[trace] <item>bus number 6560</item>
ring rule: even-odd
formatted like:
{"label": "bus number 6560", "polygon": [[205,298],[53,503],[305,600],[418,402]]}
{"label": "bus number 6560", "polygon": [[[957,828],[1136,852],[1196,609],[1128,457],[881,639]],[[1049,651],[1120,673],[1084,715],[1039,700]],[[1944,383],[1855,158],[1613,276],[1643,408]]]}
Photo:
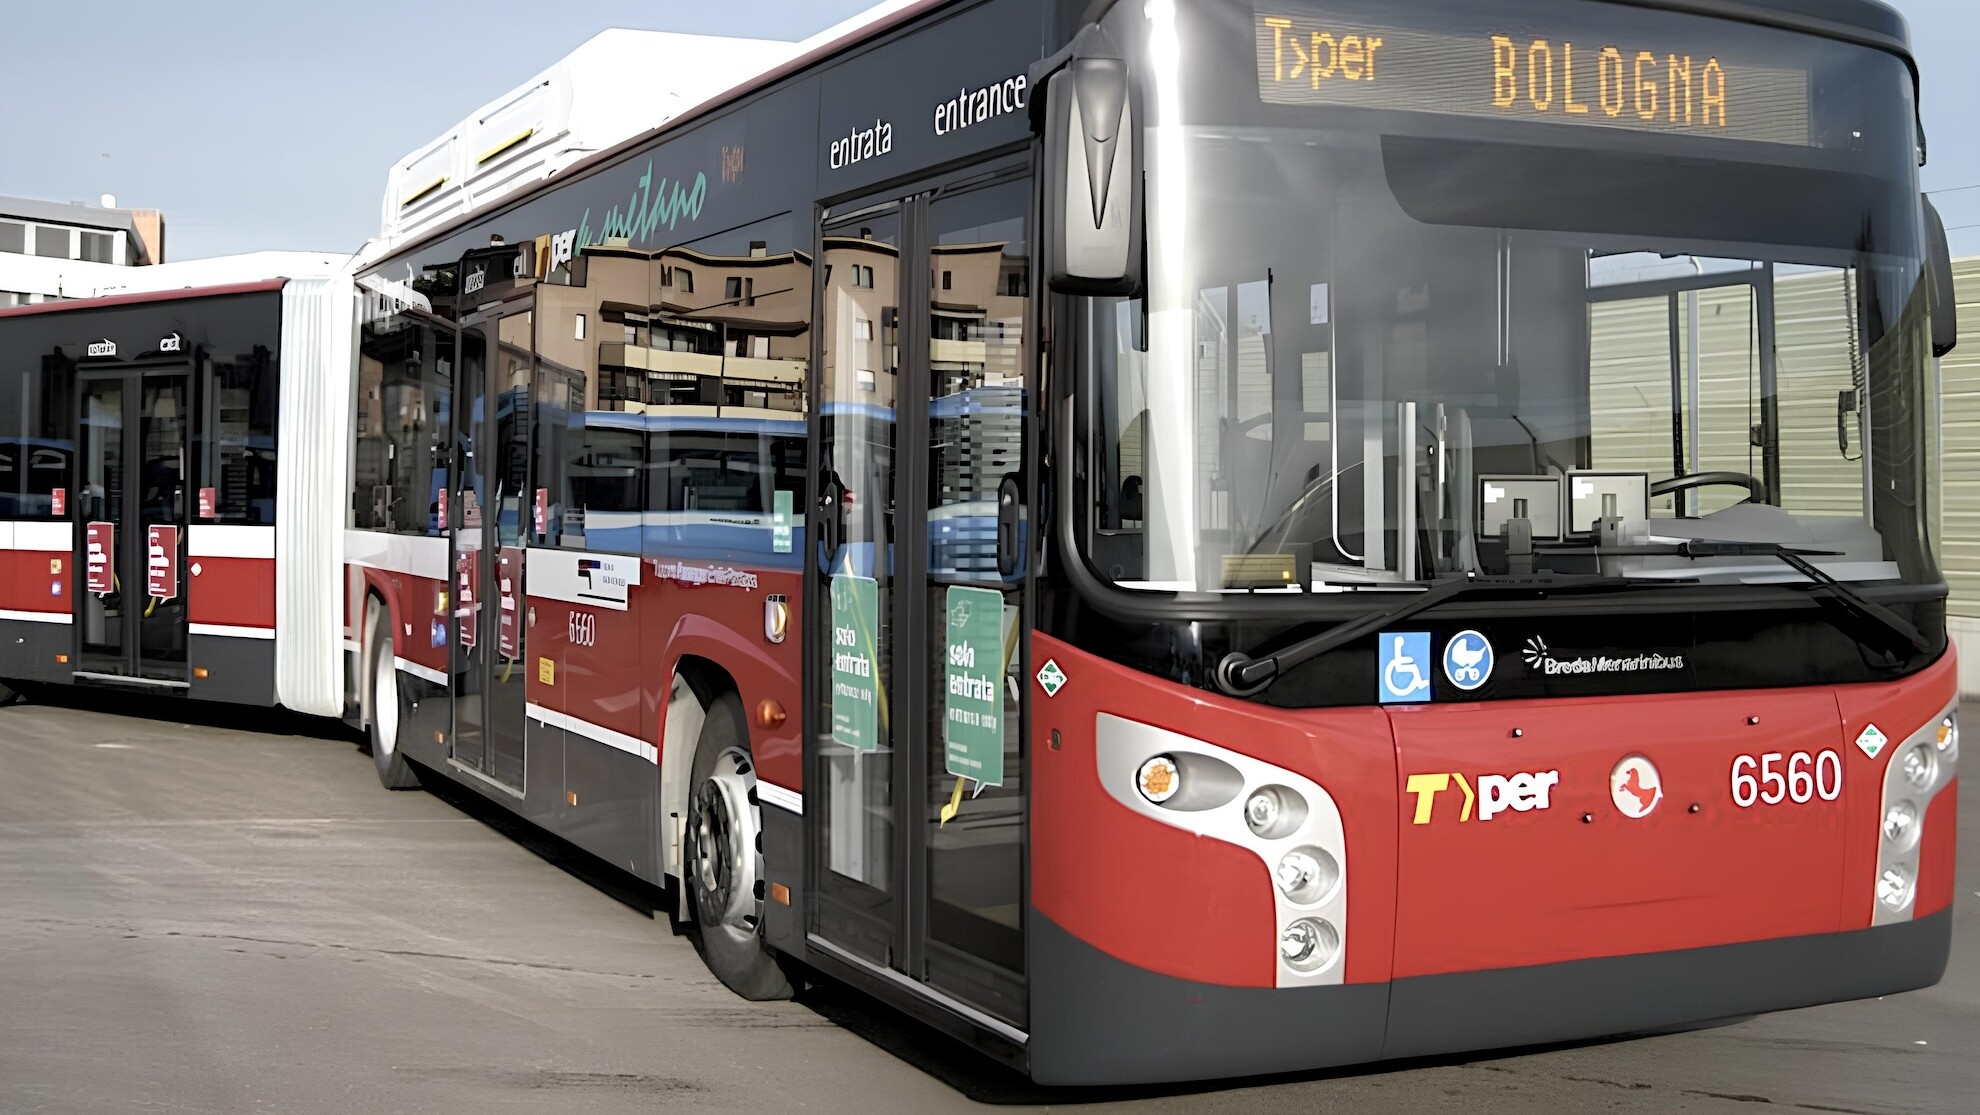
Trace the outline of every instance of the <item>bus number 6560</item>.
{"label": "bus number 6560", "polygon": [[575,646],[590,647],[595,645],[597,621],[595,614],[572,611],[569,617],[569,642]]}
{"label": "bus number 6560", "polygon": [[1818,797],[1824,801],[1836,801],[1842,793],[1843,767],[1841,757],[1836,751],[1826,750],[1816,755],[1801,751],[1789,756],[1782,753],[1767,753],[1761,756],[1741,755],[1734,759],[1731,768],[1731,793],[1737,807],[1748,808],[1757,803],[1775,805],[1787,800],[1802,805]]}

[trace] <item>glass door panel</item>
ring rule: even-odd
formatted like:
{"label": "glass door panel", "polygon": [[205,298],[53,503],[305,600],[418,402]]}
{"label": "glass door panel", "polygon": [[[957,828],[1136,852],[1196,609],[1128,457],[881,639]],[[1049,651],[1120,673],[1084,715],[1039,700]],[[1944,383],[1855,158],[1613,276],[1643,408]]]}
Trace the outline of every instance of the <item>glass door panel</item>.
{"label": "glass door panel", "polygon": [[530,478],[533,356],[532,311],[525,310],[491,321],[479,330],[489,347],[489,370],[494,380],[492,391],[496,413],[485,490],[493,494],[485,519],[484,551],[492,556],[490,613],[496,630],[493,653],[488,655],[487,708],[488,773],[506,786],[524,788],[526,700],[524,532],[532,512]]}
{"label": "glass door panel", "polygon": [[925,222],[931,294],[927,314],[928,479],[925,495],[927,568],[921,578],[927,611],[925,769],[921,810],[926,874],[927,981],[1014,1023],[1024,1022],[1023,871],[1024,806],[1020,655],[1023,580],[1021,526],[1023,438],[1029,298],[1028,180],[1009,181],[932,199]]}
{"label": "glass door panel", "polygon": [[136,525],[128,555],[130,595],[138,629],[136,675],[159,680],[185,681],[187,671],[186,554],[188,523],[188,395],[186,378],[181,376],[144,377],[136,393],[138,412],[135,426],[138,468]]}
{"label": "glass door panel", "polygon": [[823,587],[813,611],[823,622],[822,653],[814,655],[819,700],[813,800],[820,804],[808,817],[822,861],[817,892],[818,927],[822,936],[878,965],[894,964],[899,941],[898,868],[901,863],[894,794],[896,759],[893,730],[901,696],[894,689],[894,504],[901,221],[900,206],[888,206],[824,228],[823,346],[817,423],[820,482],[814,548]]}
{"label": "glass door panel", "polygon": [[454,719],[452,758],[470,770],[487,774],[488,764],[484,702],[487,653],[484,636],[489,633],[483,601],[484,567],[483,475],[489,442],[487,435],[486,340],[478,330],[466,329],[460,336],[460,371],[455,392],[455,448],[450,485],[440,513],[452,540],[452,684]]}
{"label": "glass door panel", "polygon": [[122,673],[130,645],[126,630],[125,580],[117,558],[130,545],[125,528],[125,382],[121,379],[100,379],[85,382],[80,403],[77,521],[82,527],[76,566],[83,580],[76,591],[80,669],[87,672]]}

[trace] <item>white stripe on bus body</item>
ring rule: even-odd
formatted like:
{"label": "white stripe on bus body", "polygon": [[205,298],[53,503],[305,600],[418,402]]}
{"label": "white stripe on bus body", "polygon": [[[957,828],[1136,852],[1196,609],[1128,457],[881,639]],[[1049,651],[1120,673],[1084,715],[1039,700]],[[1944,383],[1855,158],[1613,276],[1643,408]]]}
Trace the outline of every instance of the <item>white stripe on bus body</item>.
{"label": "white stripe on bus body", "polygon": [[349,564],[438,581],[446,581],[449,557],[448,539],[444,538],[389,534],[377,531],[345,530],[344,535],[345,560]]}
{"label": "white stripe on bus body", "polygon": [[549,727],[560,728],[570,733],[576,734],[657,764],[659,753],[658,747],[633,737],[530,702],[527,706],[527,715]]}
{"label": "white stripe on bus body", "polygon": [[46,612],[10,610],[0,609],[0,620],[7,620],[59,624],[72,624],[73,617],[71,612]]}
{"label": "white stripe on bus body", "polygon": [[73,552],[75,535],[73,524],[65,521],[22,521],[7,524],[7,529],[0,537],[0,549],[68,554]]}
{"label": "white stripe on bus body", "polygon": [[759,798],[763,803],[775,806],[790,812],[803,815],[803,795],[798,792],[770,783],[759,778],[756,784]]}
{"label": "white stripe on bus body", "polygon": [[267,640],[272,640],[275,636],[274,628],[268,628],[204,623],[188,623],[187,627],[189,634]]}
{"label": "white stripe on bus body", "polygon": [[274,526],[261,526],[202,524],[195,523],[188,529],[187,552],[189,557],[242,558],[274,559],[276,539]]}
{"label": "white stripe on bus body", "polygon": [[398,656],[393,656],[396,669],[445,688],[449,683],[448,676],[442,672]]}

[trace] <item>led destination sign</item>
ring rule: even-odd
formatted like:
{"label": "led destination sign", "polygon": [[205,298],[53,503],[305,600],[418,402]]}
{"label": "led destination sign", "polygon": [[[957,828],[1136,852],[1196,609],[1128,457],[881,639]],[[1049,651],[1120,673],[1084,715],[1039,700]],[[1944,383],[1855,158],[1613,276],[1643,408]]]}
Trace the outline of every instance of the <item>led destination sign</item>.
{"label": "led destination sign", "polygon": [[1262,100],[1272,104],[1350,106],[1500,119],[1610,127],[1668,134],[1799,145],[1810,144],[1809,80],[1807,72],[1733,57],[1700,40],[1694,20],[1662,37],[1636,23],[1620,32],[1582,18],[1543,27],[1528,18],[1498,29],[1451,31],[1408,27],[1310,9],[1288,12],[1261,5],[1256,16],[1258,82]]}

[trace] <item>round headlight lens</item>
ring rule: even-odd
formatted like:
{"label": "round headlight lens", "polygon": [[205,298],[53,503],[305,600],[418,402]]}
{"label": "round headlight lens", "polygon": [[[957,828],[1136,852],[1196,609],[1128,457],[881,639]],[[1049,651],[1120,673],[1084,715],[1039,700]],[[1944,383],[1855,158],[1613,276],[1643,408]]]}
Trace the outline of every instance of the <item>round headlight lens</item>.
{"label": "round headlight lens", "polygon": [[1253,791],[1246,800],[1244,810],[1246,824],[1253,834],[1262,839],[1279,839],[1289,836],[1303,824],[1306,816],[1306,804],[1298,792],[1284,786],[1268,785]]}
{"label": "round headlight lens", "polygon": [[1340,937],[1337,929],[1327,920],[1315,918],[1303,918],[1288,924],[1282,932],[1280,941],[1281,957],[1286,966],[1298,972],[1309,973],[1320,971],[1330,965],[1340,952]]}
{"label": "round headlight lens", "polygon": [[1910,867],[1899,863],[1888,868],[1880,875],[1877,886],[1877,895],[1880,901],[1893,910],[1903,909],[1912,901],[1915,879]]}
{"label": "round headlight lens", "polygon": [[1943,753],[1947,753],[1955,751],[1958,745],[1958,725],[1956,716],[1948,715],[1942,721],[1936,732],[1935,743],[1937,750]]}
{"label": "round headlight lens", "polygon": [[1911,801],[1899,801],[1888,809],[1881,824],[1884,838],[1898,851],[1908,851],[1915,843],[1919,828],[1919,819],[1917,807]]}
{"label": "round headlight lens", "polygon": [[1297,903],[1308,904],[1319,902],[1330,896],[1338,884],[1340,872],[1337,860],[1327,851],[1318,847],[1306,846],[1292,850],[1282,857],[1275,874],[1279,885],[1288,898]]}
{"label": "round headlight lens", "polygon": [[1938,775],[1938,761],[1934,748],[1921,744],[1907,749],[1899,759],[1903,776],[1914,789],[1921,790],[1929,789]]}
{"label": "round headlight lens", "polygon": [[1137,773],[1137,785],[1142,796],[1152,804],[1161,804],[1176,796],[1181,788],[1181,776],[1180,767],[1172,756],[1164,754],[1154,757],[1143,763]]}
{"label": "round headlight lens", "polygon": [[1255,834],[1275,827],[1282,812],[1281,798],[1271,786],[1254,793],[1247,801],[1245,812],[1247,823]]}

